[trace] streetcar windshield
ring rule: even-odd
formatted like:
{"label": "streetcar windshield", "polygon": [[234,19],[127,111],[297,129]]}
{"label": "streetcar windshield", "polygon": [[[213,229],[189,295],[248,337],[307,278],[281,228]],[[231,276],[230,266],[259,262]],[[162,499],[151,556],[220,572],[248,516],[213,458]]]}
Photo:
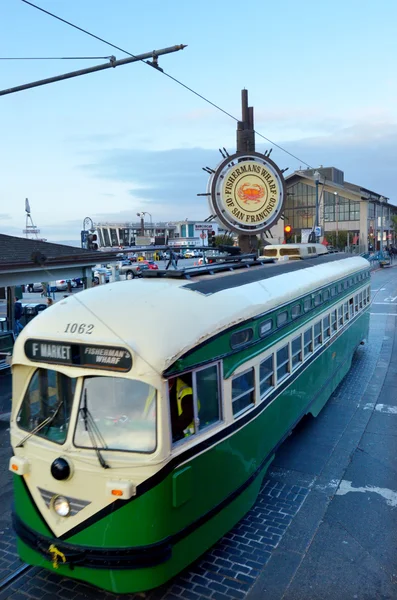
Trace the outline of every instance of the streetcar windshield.
{"label": "streetcar windshield", "polygon": [[67,435],[76,383],[76,379],[68,377],[53,370],[37,369],[31,379],[23,400],[17,419],[18,426],[29,433],[34,434],[60,444],[64,443]]}
{"label": "streetcar windshield", "polygon": [[[74,440],[75,445],[79,447],[138,452],[149,453],[153,452],[156,448],[156,389],[144,382],[117,377],[103,377],[94,376],[85,378],[80,403],[77,425]],[[93,428],[87,427],[86,414],[89,414]]]}

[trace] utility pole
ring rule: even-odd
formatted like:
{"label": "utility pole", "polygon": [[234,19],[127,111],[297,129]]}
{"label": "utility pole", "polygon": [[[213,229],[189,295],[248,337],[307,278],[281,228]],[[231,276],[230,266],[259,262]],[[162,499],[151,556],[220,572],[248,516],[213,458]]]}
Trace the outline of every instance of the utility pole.
{"label": "utility pole", "polygon": [[[236,152],[242,154],[248,152],[255,152],[255,146],[254,116],[253,107],[248,107],[248,90],[243,89],[241,94],[242,104],[242,120],[237,122],[237,129]],[[243,253],[249,253],[251,250],[254,243],[255,243],[255,250],[257,246],[257,241],[256,237],[248,234],[239,234],[239,246]]]}
{"label": "utility pole", "polygon": [[163,70],[158,65],[158,58],[159,56],[183,50],[186,46],[182,44],[149,52],[124,59],[118,60],[113,56],[111,57],[109,62],[107,63],[79,70],[26,84],[3,90],[0,90],[0,96],[14,93],[28,89],[84,75],[91,73],[132,63],[134,62],[145,61],[145,59],[152,59],[152,61],[146,60],[146,63],[161,71]]}

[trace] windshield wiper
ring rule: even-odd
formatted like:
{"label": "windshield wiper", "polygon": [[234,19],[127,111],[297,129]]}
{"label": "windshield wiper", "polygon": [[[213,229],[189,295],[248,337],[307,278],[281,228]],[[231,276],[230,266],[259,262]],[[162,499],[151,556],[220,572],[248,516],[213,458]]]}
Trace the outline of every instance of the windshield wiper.
{"label": "windshield wiper", "polygon": [[24,443],[32,436],[39,432],[42,429],[46,426],[52,423],[52,422],[56,417],[60,409],[63,405],[64,404],[64,400],[62,399],[57,406],[53,414],[40,423],[24,438],[16,445],[16,448],[21,447],[23,447]]}
{"label": "windshield wiper", "polygon": [[98,460],[102,468],[107,469],[111,467],[106,463],[100,451],[100,450],[96,444],[95,437],[98,439],[102,447],[106,449],[107,448],[107,444],[95,422],[93,417],[87,406],[87,391],[85,388],[83,399],[83,406],[79,409],[82,414],[85,429],[89,435],[92,447],[95,451],[97,455]]}

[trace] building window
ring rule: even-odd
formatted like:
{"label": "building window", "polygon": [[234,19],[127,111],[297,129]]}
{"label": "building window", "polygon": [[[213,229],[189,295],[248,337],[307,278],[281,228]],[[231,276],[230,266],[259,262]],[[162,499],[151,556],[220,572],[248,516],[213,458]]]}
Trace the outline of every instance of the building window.
{"label": "building window", "polygon": [[260,395],[262,399],[267,395],[274,386],[274,377],[273,356],[270,356],[260,363],[259,375],[260,381]]}
{"label": "building window", "polygon": [[181,237],[187,237],[186,232],[186,225],[184,224],[182,225],[181,226]]}
{"label": "building window", "polygon": [[300,334],[299,336],[293,339],[291,343],[291,350],[292,366],[292,370],[294,370],[302,361],[302,338]]}
{"label": "building window", "polygon": [[304,336],[303,341],[304,339],[304,358],[308,355],[313,351],[312,346],[312,339],[313,334],[311,326],[309,329],[304,332]]}
{"label": "building window", "polygon": [[280,382],[283,378],[287,376],[289,372],[289,345],[287,345],[278,350],[276,355],[277,357],[277,382]]}
{"label": "building window", "polygon": [[194,236],[194,226],[193,224],[189,224],[188,227],[188,236],[189,238],[193,238]]}
{"label": "building window", "polygon": [[254,370],[252,367],[250,370],[236,377],[232,381],[232,403],[233,415],[237,415],[247,408],[254,405],[255,395],[255,387]]}

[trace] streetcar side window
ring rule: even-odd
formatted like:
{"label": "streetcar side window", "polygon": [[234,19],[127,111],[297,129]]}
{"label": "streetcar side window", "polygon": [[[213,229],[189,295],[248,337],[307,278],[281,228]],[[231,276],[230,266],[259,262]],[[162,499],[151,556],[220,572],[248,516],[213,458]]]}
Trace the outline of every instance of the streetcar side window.
{"label": "streetcar side window", "polygon": [[314,347],[316,348],[321,345],[322,341],[322,335],[321,324],[321,320],[314,325]]}
{"label": "streetcar side window", "polygon": [[315,306],[319,306],[320,305],[322,301],[322,297],[321,294],[316,294],[314,297],[314,304]]}
{"label": "streetcar side window", "polygon": [[343,307],[342,305],[338,307],[338,320],[339,326],[343,326]]}
{"label": "streetcar side window", "polygon": [[294,370],[302,361],[302,338],[300,334],[299,336],[293,339],[291,343],[291,350],[292,366],[292,370]]}
{"label": "streetcar side window", "polygon": [[324,289],[326,290],[323,290],[323,300],[324,302],[328,300],[330,296],[330,293],[328,289]]}
{"label": "streetcar side window", "polygon": [[354,302],[355,308],[355,312],[358,312],[359,308],[359,295],[357,295],[359,294],[355,295]]}
{"label": "streetcar side window", "polygon": [[272,319],[268,319],[268,320],[262,322],[259,326],[259,333],[260,337],[264,337],[266,335],[271,331],[273,327],[273,323]]}
{"label": "streetcar side window", "polygon": [[47,419],[50,419],[49,423],[38,431],[36,435],[62,445],[66,441],[76,384],[76,378],[70,378],[56,371],[39,368],[33,375],[26,392],[17,418],[17,423],[20,428],[28,432],[32,432]]}
{"label": "streetcar side window", "polygon": [[328,315],[323,318],[323,334],[324,340],[329,339],[330,335],[331,337],[330,319],[330,315]]}
{"label": "streetcar side window", "polygon": [[308,356],[313,350],[312,346],[313,342],[313,332],[311,326],[309,329],[304,332],[304,357]]}
{"label": "streetcar side window", "polygon": [[349,318],[349,306],[348,302],[345,302],[343,306],[344,312],[344,316],[346,322]]}
{"label": "streetcar side window", "polygon": [[304,299],[304,311],[306,312],[310,310],[312,306],[312,298],[310,297],[308,297]]}
{"label": "streetcar side window", "polygon": [[359,307],[360,309],[363,308],[363,294],[361,291],[359,294]]}
{"label": "streetcar side window", "polygon": [[288,311],[283,311],[277,315],[277,327],[279,327],[285,324],[288,320]]}
{"label": "streetcar side window", "polygon": [[172,438],[173,443],[189,438],[221,420],[221,398],[219,370],[221,366],[217,363],[169,379],[169,395],[171,420]]}
{"label": "streetcar side window", "polygon": [[273,388],[274,386],[274,377],[273,354],[260,363],[259,375],[260,383],[260,396],[262,400]]}
{"label": "streetcar side window", "polygon": [[349,318],[353,318],[354,314],[354,298],[351,298],[349,301]]}
{"label": "streetcar side window", "polygon": [[254,368],[251,369],[240,375],[239,375],[232,380],[232,407],[234,416],[238,415],[249,407],[254,405],[255,399],[255,381]]}
{"label": "streetcar side window", "polygon": [[301,304],[297,304],[293,306],[292,305],[291,312],[292,319],[294,319],[300,316],[302,312],[302,309]]}
{"label": "streetcar side window", "polygon": [[333,332],[337,331],[338,327],[337,320],[337,311],[336,309],[331,312],[331,322],[332,332]]}
{"label": "streetcar side window", "polygon": [[370,287],[368,287],[367,290],[367,303],[370,303]]}
{"label": "streetcar side window", "polygon": [[283,347],[277,351],[277,384],[289,374],[289,346],[288,344]]}
{"label": "streetcar side window", "polygon": [[235,349],[243,346],[250,342],[253,336],[253,328],[248,328],[243,330],[232,333],[230,341],[231,349]]}
{"label": "streetcar side window", "polygon": [[219,365],[215,364],[195,371],[194,376],[194,396],[198,418],[198,427],[200,431],[221,420],[221,415],[219,377]]}

